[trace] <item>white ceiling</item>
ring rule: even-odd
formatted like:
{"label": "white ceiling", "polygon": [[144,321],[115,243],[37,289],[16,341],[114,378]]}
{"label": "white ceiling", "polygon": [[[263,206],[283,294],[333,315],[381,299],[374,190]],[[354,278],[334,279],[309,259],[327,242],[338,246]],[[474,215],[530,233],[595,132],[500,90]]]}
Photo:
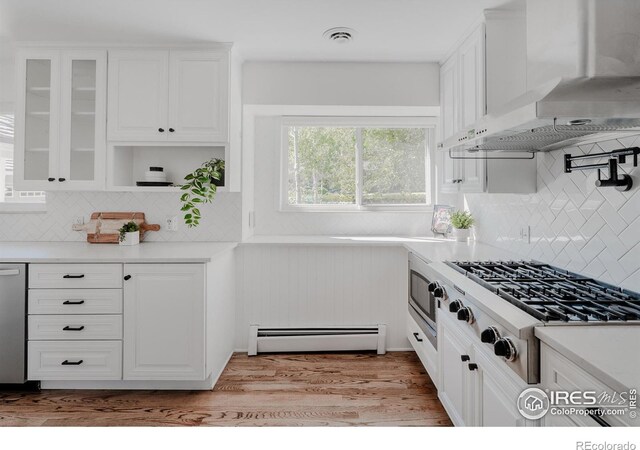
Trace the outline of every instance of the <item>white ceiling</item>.
{"label": "white ceiling", "polygon": [[[438,61],[484,9],[503,6],[508,0],[54,0],[0,0],[0,37],[17,41],[57,41],[154,44],[171,43],[189,43],[207,41],[233,42],[245,60],[354,61]],[[324,40],[321,35],[327,28],[345,26],[357,30],[355,40],[346,46]]]}

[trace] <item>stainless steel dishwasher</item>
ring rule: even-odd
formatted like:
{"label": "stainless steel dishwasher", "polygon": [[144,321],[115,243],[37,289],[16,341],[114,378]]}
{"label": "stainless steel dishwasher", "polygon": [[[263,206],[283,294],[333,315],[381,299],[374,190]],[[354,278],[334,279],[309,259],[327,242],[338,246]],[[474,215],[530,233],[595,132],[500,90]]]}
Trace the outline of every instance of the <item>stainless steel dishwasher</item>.
{"label": "stainless steel dishwasher", "polygon": [[0,264],[0,383],[14,384],[26,382],[26,279],[27,266],[23,264]]}

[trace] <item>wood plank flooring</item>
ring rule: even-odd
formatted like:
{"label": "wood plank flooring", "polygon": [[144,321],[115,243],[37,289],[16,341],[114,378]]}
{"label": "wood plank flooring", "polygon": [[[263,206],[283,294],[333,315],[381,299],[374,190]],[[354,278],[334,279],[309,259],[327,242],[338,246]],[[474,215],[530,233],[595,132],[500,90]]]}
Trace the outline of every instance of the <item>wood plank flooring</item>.
{"label": "wood plank flooring", "polygon": [[250,356],[235,353],[212,391],[155,391],[49,390],[39,392],[0,392],[0,426],[339,426],[358,425],[381,426],[450,426],[451,422],[438,399],[435,387],[413,352],[394,352],[381,356],[371,353],[292,354]]}

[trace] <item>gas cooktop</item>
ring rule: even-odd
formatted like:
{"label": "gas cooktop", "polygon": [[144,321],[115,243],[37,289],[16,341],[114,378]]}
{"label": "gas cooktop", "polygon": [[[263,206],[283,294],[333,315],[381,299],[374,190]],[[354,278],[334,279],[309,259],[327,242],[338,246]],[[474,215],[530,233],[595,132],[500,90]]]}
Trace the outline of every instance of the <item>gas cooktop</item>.
{"label": "gas cooktop", "polygon": [[538,319],[547,322],[555,321],[574,322],[616,322],[640,320],[640,294],[632,292],[583,276],[539,262],[513,261],[493,261],[479,262],[453,261],[446,264]]}

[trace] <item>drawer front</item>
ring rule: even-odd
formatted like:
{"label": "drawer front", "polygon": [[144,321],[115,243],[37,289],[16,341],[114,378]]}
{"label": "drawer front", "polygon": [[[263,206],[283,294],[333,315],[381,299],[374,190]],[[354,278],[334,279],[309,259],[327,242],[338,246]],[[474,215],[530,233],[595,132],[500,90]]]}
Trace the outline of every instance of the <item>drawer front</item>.
{"label": "drawer front", "polygon": [[437,352],[429,340],[428,340],[423,331],[412,317],[408,314],[407,319],[407,337],[426,370],[429,376],[437,388],[439,387],[438,362]]}
{"label": "drawer front", "polygon": [[30,315],[28,318],[28,330],[29,340],[117,340],[122,339],[122,315]]}
{"label": "drawer front", "polygon": [[118,314],[122,313],[122,289],[31,289],[28,294],[28,314]]}
{"label": "drawer front", "polygon": [[122,289],[29,289],[29,314],[118,314],[122,313]]}
{"label": "drawer front", "polygon": [[29,267],[29,288],[122,288],[122,264],[31,264]]}
{"label": "drawer front", "polygon": [[29,341],[28,346],[28,380],[120,380],[122,376],[122,341],[97,341],[93,342],[77,341]]}

